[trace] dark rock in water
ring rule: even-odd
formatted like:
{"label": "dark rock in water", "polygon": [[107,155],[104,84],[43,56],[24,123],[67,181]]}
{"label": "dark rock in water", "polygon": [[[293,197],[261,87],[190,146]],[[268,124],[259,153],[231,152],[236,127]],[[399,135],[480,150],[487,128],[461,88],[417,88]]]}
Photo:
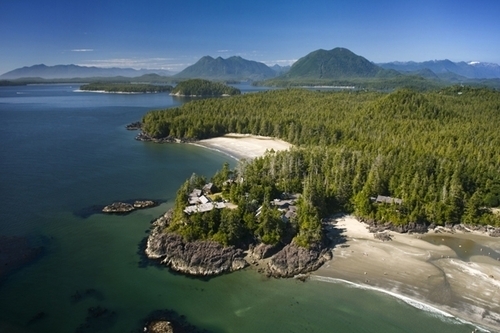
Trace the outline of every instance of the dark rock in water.
{"label": "dark rock in water", "polygon": [[159,310],[151,313],[143,322],[140,329],[137,329],[131,332],[132,333],[179,333],[211,333],[206,330],[200,329],[188,323],[185,316],[177,314],[174,310]]}
{"label": "dark rock in water", "polygon": [[30,319],[28,322],[28,325],[31,325],[36,323],[44,319],[47,315],[48,314],[43,311],[40,311],[31,318]]}
{"label": "dark rock in water", "polygon": [[28,239],[29,238],[18,236],[0,236],[0,280],[8,274],[35,260],[41,256],[43,252],[43,247],[32,247]]}
{"label": "dark rock in water", "polygon": [[117,316],[116,312],[110,310],[106,308],[99,306],[88,308],[87,312],[87,316],[84,323],[79,326],[76,330],[76,333],[85,333],[90,332],[104,331],[108,330],[115,325]]}
{"label": "dark rock in water", "polygon": [[287,245],[280,251],[276,255],[272,256],[267,268],[267,273],[271,276],[280,278],[291,277],[295,276],[295,275],[307,273],[318,269],[323,263],[331,259],[332,255],[330,249],[326,248],[321,248],[319,245],[313,246],[309,249],[303,248],[292,243]]}
{"label": "dark rock in water", "polygon": [[140,130],[142,127],[142,123],[140,122],[135,122],[131,123],[127,125],[126,124],[126,129],[129,130]]}
{"label": "dark rock in water", "polygon": [[89,289],[81,290],[77,290],[70,298],[72,303],[77,303],[87,298],[93,298],[100,301],[104,300],[104,297],[102,293],[97,290],[93,288],[87,288]]}
{"label": "dark rock in water", "polygon": [[152,232],[149,236],[145,252],[149,258],[159,259],[173,270],[195,276],[209,276],[237,270],[246,267],[247,263],[244,259],[244,255],[243,251],[232,246],[225,247],[216,242],[210,241],[201,241],[187,242],[183,240],[182,236],[172,233],[165,233],[161,232]]}
{"label": "dark rock in water", "polygon": [[156,206],[158,204],[154,201],[150,200],[137,200],[133,203],[133,207],[136,209],[140,209],[152,207]]}

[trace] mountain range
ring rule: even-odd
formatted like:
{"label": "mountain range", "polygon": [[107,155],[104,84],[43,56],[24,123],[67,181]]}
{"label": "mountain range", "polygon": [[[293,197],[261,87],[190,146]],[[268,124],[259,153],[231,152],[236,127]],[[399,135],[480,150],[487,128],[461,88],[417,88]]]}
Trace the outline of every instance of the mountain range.
{"label": "mountain range", "polygon": [[259,81],[273,79],[285,81],[290,80],[334,80],[357,79],[379,79],[394,78],[408,74],[431,80],[441,80],[449,82],[460,82],[469,79],[500,79],[500,68],[498,64],[475,62],[453,62],[449,60],[439,60],[420,62],[393,62],[377,64],[344,48],[339,47],[331,50],[316,50],[297,60],[291,67],[283,67],[276,65],[270,67],[260,62],[244,59],[238,56],[234,56],[224,59],[220,57],[214,58],[206,56],[177,74],[165,70],[121,68],[109,68],[89,67],[74,65],[65,65],[47,66],[42,64],[15,69],[0,76],[0,80],[15,80],[21,78],[63,79],[116,77],[135,78],[145,75],[159,75],[163,78],[177,80],[199,78],[212,80]]}
{"label": "mountain range", "polygon": [[479,62],[475,61],[467,62],[454,62],[447,60],[438,60],[419,62],[399,62],[379,63],[378,65],[383,68],[395,70],[401,72],[417,72],[428,69],[441,78],[444,75],[454,74],[471,79],[485,79],[500,78],[500,65],[492,63]]}
{"label": "mountain range", "polygon": [[63,79],[99,77],[113,77],[117,76],[130,77],[135,77],[148,74],[155,74],[169,76],[173,74],[173,73],[167,70],[154,70],[142,69],[138,70],[130,68],[108,68],[92,67],[73,65],[63,65],[47,66],[42,64],[32,66],[19,68],[8,72],[0,76],[0,79],[5,80],[9,80],[23,78]]}

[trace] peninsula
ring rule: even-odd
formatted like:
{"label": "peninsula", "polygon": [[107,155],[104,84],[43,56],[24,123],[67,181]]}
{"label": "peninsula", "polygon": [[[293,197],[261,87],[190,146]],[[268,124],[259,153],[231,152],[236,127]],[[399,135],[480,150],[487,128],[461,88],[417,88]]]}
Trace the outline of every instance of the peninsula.
{"label": "peninsula", "polygon": [[[500,93],[490,89],[456,86],[425,93],[404,89],[389,93],[353,92],[314,92],[296,89],[250,94],[223,99],[210,99],[186,104],[174,110],[150,112],[143,117],[141,129],[150,137],[160,141],[164,136],[207,145],[231,155],[229,148],[242,140],[242,135],[223,135],[234,132],[278,137],[295,146],[285,150],[268,152],[250,159],[241,159],[233,171],[225,166],[208,180],[195,174],[179,190],[173,210],[156,221],[148,245],[148,255],[189,274],[216,274],[241,268],[250,263],[270,276],[287,277],[313,271],[313,278],[325,281],[343,281],[402,295],[488,327],[500,324],[500,309],[488,301],[499,286],[500,266],[500,250],[493,237],[499,234],[500,174],[491,166],[498,165],[500,136],[494,125]],[[471,300],[470,291],[478,277],[484,280],[485,290]],[[331,219],[343,211],[357,218]],[[451,289],[448,274],[461,277]],[[204,272],[205,263],[222,263]],[[438,240],[431,236],[446,232]],[[427,291],[418,292],[422,283]],[[242,158],[247,148],[239,149]],[[216,255],[204,257],[207,252]],[[414,257],[421,261],[408,260]]]}
{"label": "peninsula", "polygon": [[172,90],[172,86],[168,85],[136,84],[134,83],[107,83],[95,82],[80,86],[80,90],[85,91],[96,92],[119,93],[152,93],[169,92]]}

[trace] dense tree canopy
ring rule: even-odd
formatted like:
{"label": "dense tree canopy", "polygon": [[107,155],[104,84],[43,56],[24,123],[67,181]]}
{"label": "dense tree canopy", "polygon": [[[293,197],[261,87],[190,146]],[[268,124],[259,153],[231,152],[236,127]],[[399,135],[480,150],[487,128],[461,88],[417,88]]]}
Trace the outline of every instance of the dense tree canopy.
{"label": "dense tree canopy", "polygon": [[238,95],[241,93],[239,89],[235,88],[219,82],[213,82],[208,80],[198,79],[191,79],[185,81],[179,82],[176,86],[172,91],[172,94],[186,96],[225,96]]}
{"label": "dense tree canopy", "polygon": [[[254,200],[260,204],[283,192],[298,192],[303,194],[298,204],[299,209],[293,233],[297,243],[306,244],[318,239],[318,222],[321,217],[336,210],[354,212],[359,216],[400,224],[411,222],[443,224],[464,222],[500,225],[500,216],[491,213],[489,208],[499,206],[500,200],[500,93],[492,90],[455,86],[437,91],[421,93],[405,89],[388,94],[356,92],[315,92],[304,90],[285,90],[243,95],[227,99],[210,99],[188,103],[177,109],[150,112],[143,117],[144,129],[153,136],[170,136],[201,139],[236,132],[278,137],[297,145],[292,151],[270,154],[241,166],[238,171],[245,181],[226,191],[232,199]],[[373,199],[379,195],[403,199],[401,204],[375,203]],[[265,230],[274,230],[277,237],[284,237],[286,230],[276,226]],[[243,210],[239,217],[243,222],[245,217]],[[272,226],[272,213],[267,223]]]}
{"label": "dense tree canopy", "polygon": [[147,93],[168,92],[172,90],[172,86],[168,85],[137,84],[127,83],[118,83],[96,82],[91,83],[80,86],[80,90],[91,91],[121,92],[132,93]]}

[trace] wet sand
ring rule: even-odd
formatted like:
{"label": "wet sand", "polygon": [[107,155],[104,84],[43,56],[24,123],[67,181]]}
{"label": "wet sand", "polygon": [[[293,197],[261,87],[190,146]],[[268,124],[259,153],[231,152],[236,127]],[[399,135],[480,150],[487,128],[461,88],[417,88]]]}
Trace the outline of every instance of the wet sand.
{"label": "wet sand", "polygon": [[[365,225],[352,216],[341,216],[329,221],[333,236],[346,241],[336,246],[333,252],[333,259],[325,264],[313,274],[312,278],[320,281],[352,283],[361,288],[375,289],[389,293],[417,307],[446,316],[454,316],[463,320],[472,322],[495,332],[500,331],[500,260],[500,239],[475,232],[469,233],[440,234],[432,232],[424,235],[389,232],[393,240],[384,242],[374,238]],[[472,251],[472,255],[468,255],[467,250]],[[462,250],[456,252],[453,248]]]}

